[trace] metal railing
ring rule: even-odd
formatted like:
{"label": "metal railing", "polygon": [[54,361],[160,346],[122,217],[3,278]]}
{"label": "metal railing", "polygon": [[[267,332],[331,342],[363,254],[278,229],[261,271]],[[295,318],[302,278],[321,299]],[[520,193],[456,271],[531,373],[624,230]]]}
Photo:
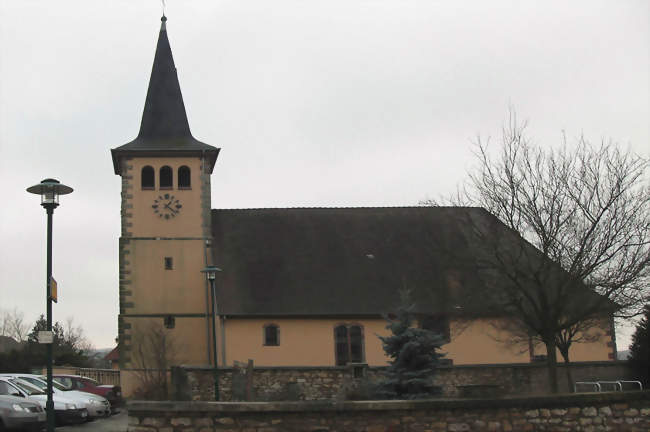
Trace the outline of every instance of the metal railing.
{"label": "metal railing", "polygon": [[105,369],[85,368],[78,368],[78,374],[95,380],[102,384],[114,385],[119,386],[120,384],[120,370]]}
{"label": "metal railing", "polygon": [[65,367],[56,366],[54,372],[56,374],[62,374],[79,375],[93,379],[101,384],[120,386],[120,370],[91,368]]}
{"label": "metal railing", "polygon": [[587,387],[589,388],[581,392],[595,392],[612,391],[635,390],[641,390],[643,389],[641,381],[621,380],[616,381],[589,381],[575,382],[574,387],[574,392],[577,393],[579,387]]}

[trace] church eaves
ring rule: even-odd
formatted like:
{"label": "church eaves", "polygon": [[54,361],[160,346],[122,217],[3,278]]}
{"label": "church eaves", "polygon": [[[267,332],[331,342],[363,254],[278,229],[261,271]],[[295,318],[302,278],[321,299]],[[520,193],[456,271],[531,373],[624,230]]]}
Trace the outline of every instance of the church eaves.
{"label": "church eaves", "polygon": [[137,138],[126,144],[111,150],[115,173],[120,174],[119,158],[123,156],[205,156],[209,163],[208,168],[211,173],[220,149],[209,145],[195,139],[191,133],[166,28],[167,19],[164,15],[161,19],[161,26],[139,132]]}

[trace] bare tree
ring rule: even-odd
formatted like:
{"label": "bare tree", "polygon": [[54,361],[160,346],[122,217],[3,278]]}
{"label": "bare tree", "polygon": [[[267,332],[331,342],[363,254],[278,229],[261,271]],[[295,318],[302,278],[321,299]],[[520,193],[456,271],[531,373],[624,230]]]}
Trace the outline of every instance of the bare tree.
{"label": "bare tree", "polygon": [[[477,260],[496,309],[512,318],[514,325],[536,335],[546,347],[551,389],[557,391],[556,348],[567,350],[590,325],[611,314],[627,317],[638,314],[647,292],[650,257],[650,189],[644,179],[648,166],[648,160],[607,143],[595,147],[581,137],[572,149],[566,143],[559,149],[543,149],[532,145],[524,134],[526,124],[518,122],[512,112],[510,120],[503,130],[501,145],[495,154],[487,141],[479,138],[477,144],[478,165],[453,201],[483,207],[490,213],[479,218],[472,212],[465,222],[480,256]],[[489,284],[498,277],[500,285]]]}
{"label": "bare tree", "polygon": [[[573,377],[570,365],[570,349],[574,344],[589,343],[595,343],[602,339],[607,327],[609,327],[609,321],[607,317],[587,318],[569,327],[559,330],[555,339],[556,346],[564,361],[567,381],[567,389],[572,392],[573,386]],[[534,356],[535,347],[540,344],[545,344],[539,336],[522,325],[519,321],[509,320],[496,320],[491,323],[491,327],[497,331],[493,338],[497,341],[511,347],[514,350],[520,354],[527,352]]]}
{"label": "bare tree", "polygon": [[574,382],[572,372],[570,365],[570,359],[569,350],[573,344],[582,343],[593,343],[601,340],[603,335],[598,331],[603,325],[606,320],[595,318],[589,318],[578,322],[572,326],[560,330],[556,335],[556,345],[564,360],[568,389],[572,391]]}
{"label": "bare tree", "polygon": [[63,330],[63,337],[62,344],[66,345],[75,350],[86,355],[88,355],[93,349],[93,345],[86,337],[81,326],[79,325],[75,325],[73,317],[67,317]]}
{"label": "bare tree", "polygon": [[138,397],[153,400],[167,400],[169,395],[168,380],[169,368],[177,363],[181,348],[171,331],[166,329],[160,323],[149,323],[138,326],[134,332],[134,338],[132,342],[131,367],[137,370],[136,374],[140,385],[136,393]]}
{"label": "bare tree", "polygon": [[0,310],[0,335],[10,337],[18,342],[22,342],[26,340],[28,333],[29,335],[30,325],[24,321],[24,313],[15,308],[12,310]]}

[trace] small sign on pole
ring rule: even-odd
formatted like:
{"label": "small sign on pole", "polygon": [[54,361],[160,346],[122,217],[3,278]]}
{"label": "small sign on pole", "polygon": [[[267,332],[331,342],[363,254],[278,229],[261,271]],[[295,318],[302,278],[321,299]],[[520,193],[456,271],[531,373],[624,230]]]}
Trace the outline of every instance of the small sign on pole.
{"label": "small sign on pole", "polygon": [[53,342],[53,332],[51,331],[39,331],[38,334],[38,343],[43,344],[52,344]]}
{"label": "small sign on pole", "polygon": [[51,276],[50,283],[50,298],[53,302],[57,303],[58,297],[58,286],[56,280],[52,277]]}

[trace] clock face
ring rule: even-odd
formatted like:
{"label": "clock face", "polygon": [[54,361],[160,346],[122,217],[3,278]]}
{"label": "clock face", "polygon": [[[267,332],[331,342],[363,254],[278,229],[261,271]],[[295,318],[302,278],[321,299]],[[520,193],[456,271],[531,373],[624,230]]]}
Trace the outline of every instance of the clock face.
{"label": "clock face", "polygon": [[179,200],[173,196],[175,195],[165,194],[163,195],[159,195],[152,205],[155,214],[156,214],[161,218],[167,219],[174,218],[178,213],[179,215],[182,205]]}

